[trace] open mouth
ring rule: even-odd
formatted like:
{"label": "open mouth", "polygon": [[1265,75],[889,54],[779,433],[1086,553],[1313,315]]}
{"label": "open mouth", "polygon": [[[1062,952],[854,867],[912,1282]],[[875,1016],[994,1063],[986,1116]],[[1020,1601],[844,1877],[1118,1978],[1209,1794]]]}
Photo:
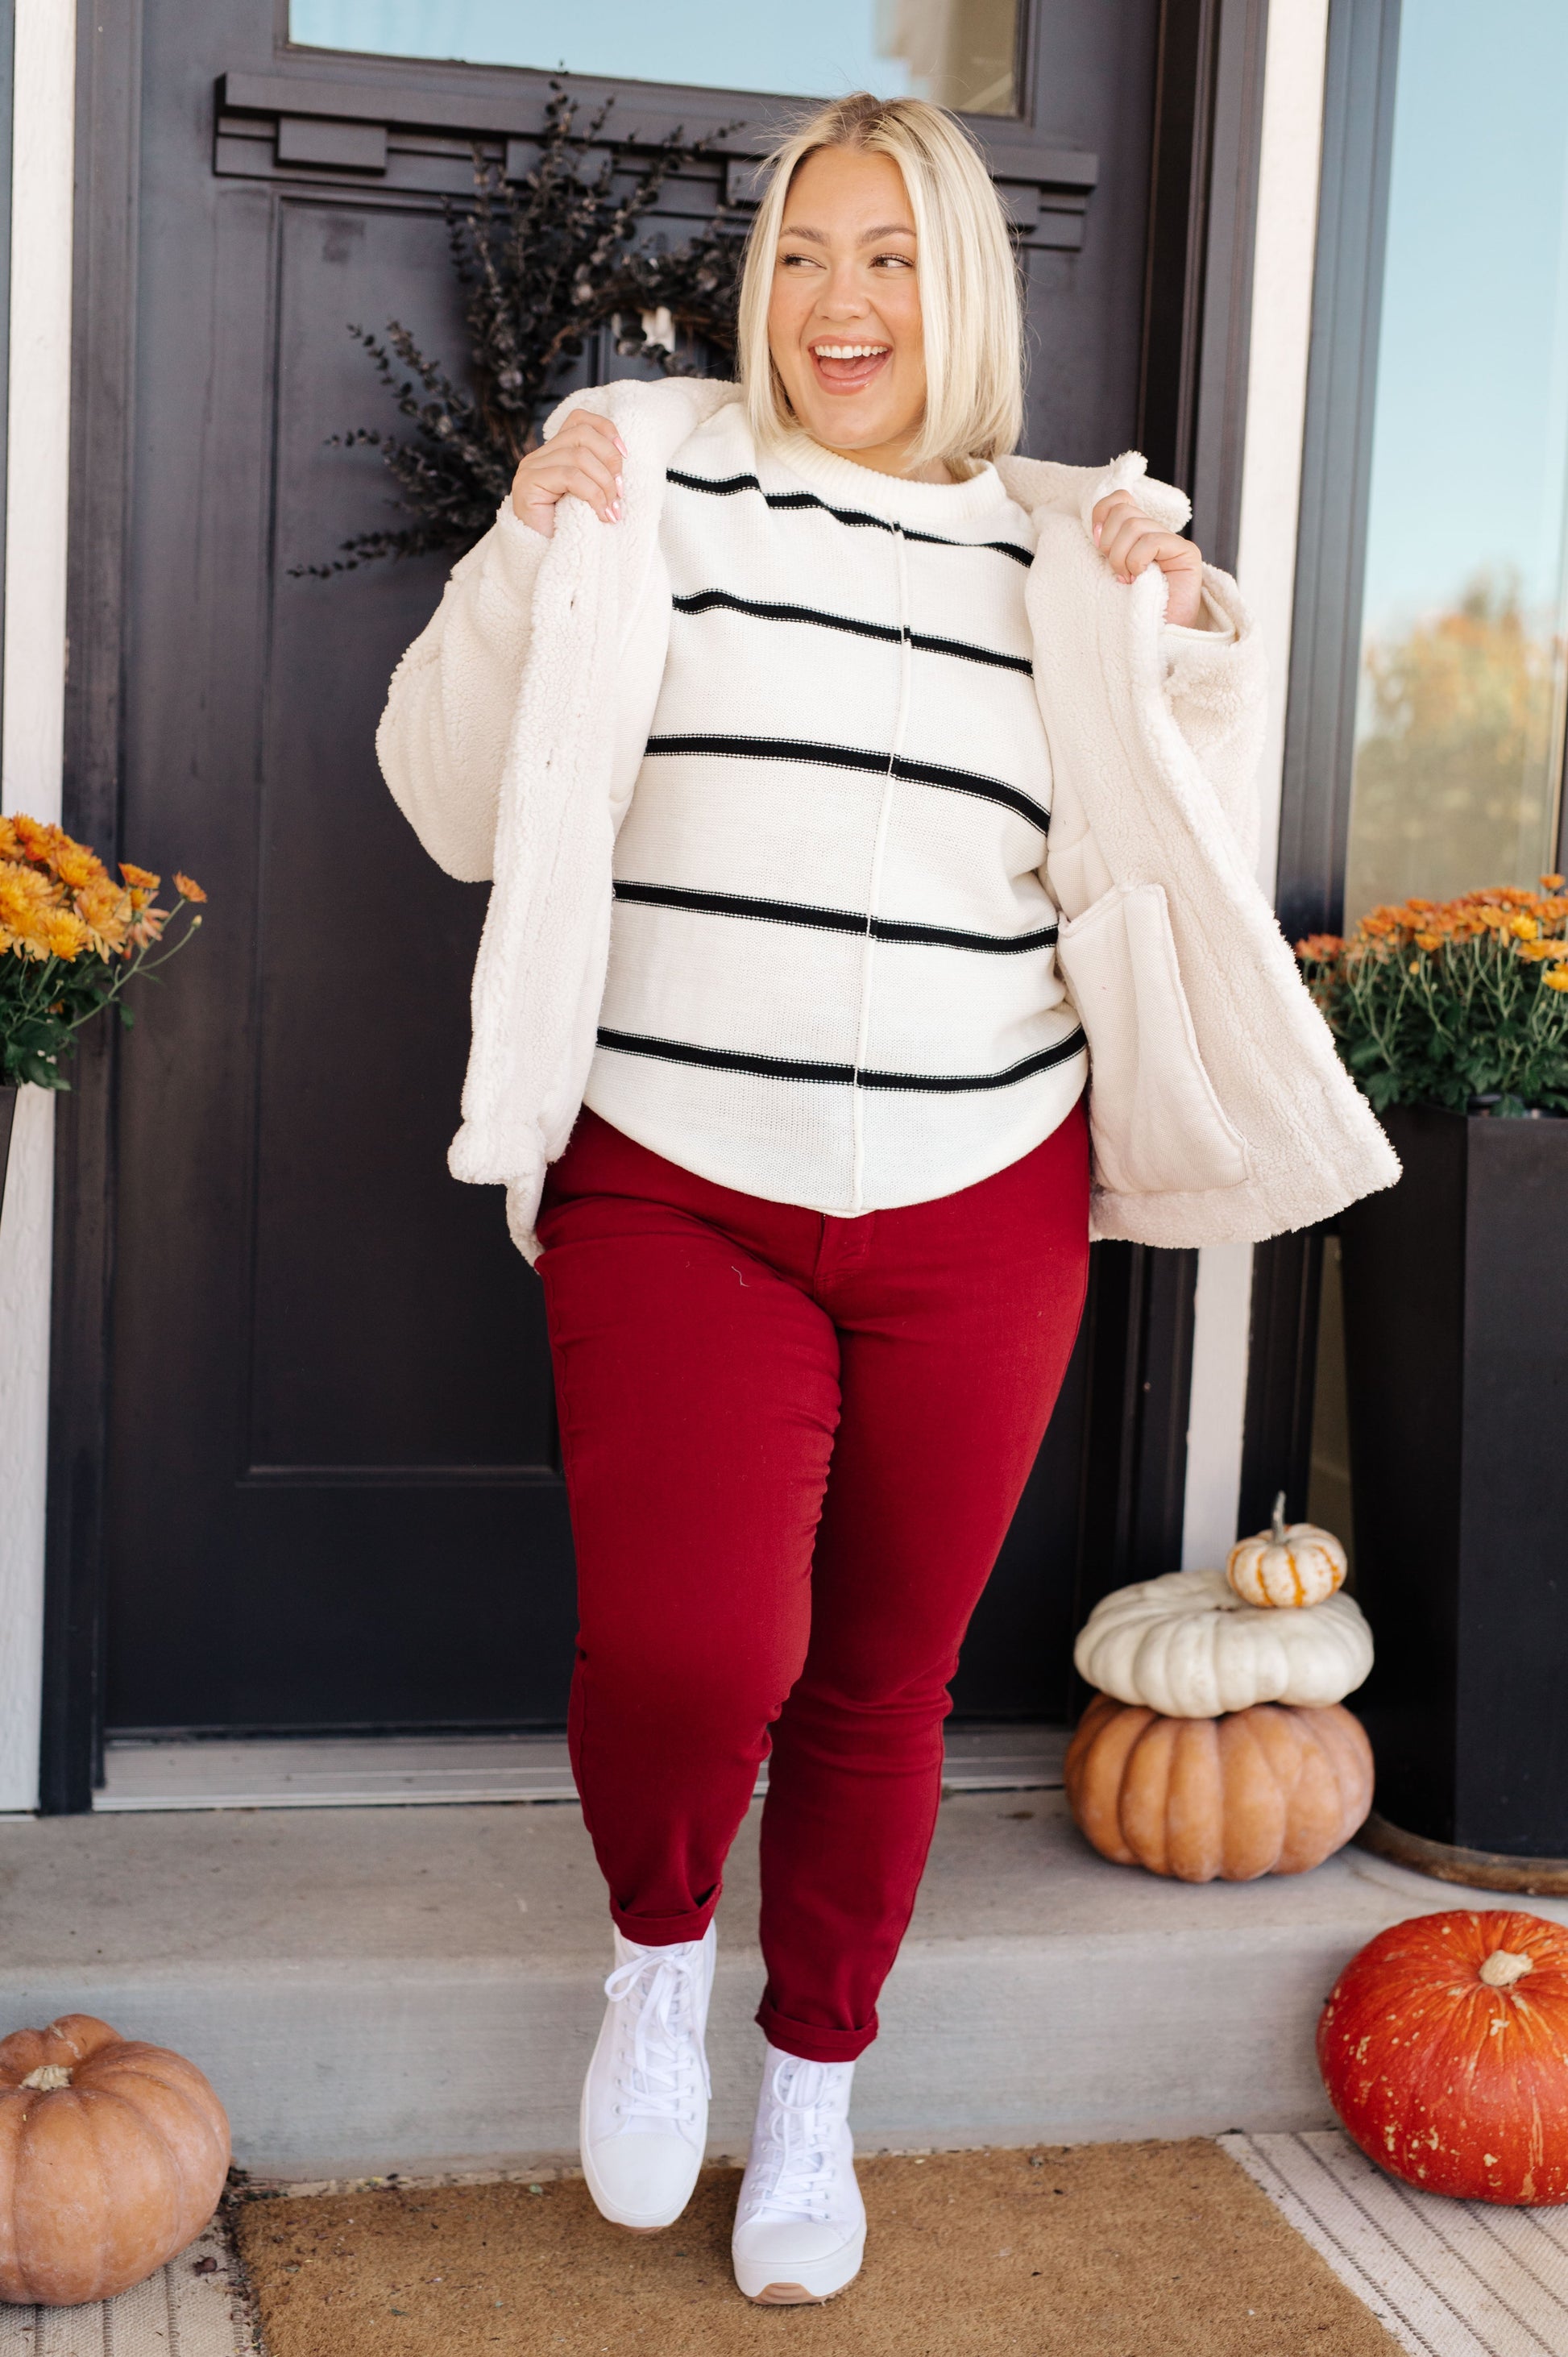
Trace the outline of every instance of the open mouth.
{"label": "open mouth", "polygon": [[891,358],[891,348],[884,343],[823,339],[810,347],[819,382],[828,390],[836,393],[854,393],[869,384]]}

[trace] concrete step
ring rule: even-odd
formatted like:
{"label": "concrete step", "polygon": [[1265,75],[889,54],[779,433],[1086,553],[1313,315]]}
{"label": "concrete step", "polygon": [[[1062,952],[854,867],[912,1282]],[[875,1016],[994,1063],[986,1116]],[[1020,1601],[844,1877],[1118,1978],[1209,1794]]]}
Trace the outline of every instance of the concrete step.
{"label": "concrete step", "polygon": [[[609,1945],[603,1890],[576,1805],[564,1804],[134,1813],[0,1824],[0,2032],[78,2009],[184,2051],[208,2072],[231,2109],[238,2160],[261,2176],[291,2179],[536,2165],[572,2156],[579,2082],[596,2030]],[[884,2031],[857,2076],[856,2130],[865,2149],[1312,2129],[1328,2122],[1312,2057],[1315,2018],[1338,1966],[1374,1932],[1399,1917],[1496,1899],[1434,1883],[1352,1849],[1304,1877],[1190,1889],[1104,1863],[1076,1835],[1058,1791],[950,1795],[941,1807],[929,1874],[883,2007]],[[744,2149],[759,2065],[756,1807],[733,1855],[723,1905],[712,2036],[714,2157]],[[1533,1910],[1568,1921],[1568,1901],[1535,1900]]]}

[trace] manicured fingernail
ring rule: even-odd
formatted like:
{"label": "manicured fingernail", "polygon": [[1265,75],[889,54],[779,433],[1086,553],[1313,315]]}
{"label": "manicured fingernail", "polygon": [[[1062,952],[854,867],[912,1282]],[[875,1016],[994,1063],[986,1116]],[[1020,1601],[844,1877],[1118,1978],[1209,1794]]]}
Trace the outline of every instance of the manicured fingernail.
{"label": "manicured fingernail", "polygon": [[621,492],[623,489],[623,479],[618,473],[615,479],[618,497]]}
{"label": "manicured fingernail", "polygon": [[1097,522],[1093,527],[1093,538],[1098,543],[1101,536],[1102,525]]}

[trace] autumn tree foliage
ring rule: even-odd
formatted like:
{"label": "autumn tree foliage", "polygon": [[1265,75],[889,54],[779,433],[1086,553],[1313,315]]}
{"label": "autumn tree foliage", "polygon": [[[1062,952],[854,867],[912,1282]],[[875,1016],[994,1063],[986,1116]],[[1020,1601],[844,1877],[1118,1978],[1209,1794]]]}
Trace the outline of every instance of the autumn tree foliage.
{"label": "autumn tree foliage", "polygon": [[1515,582],[1482,575],[1474,579],[1455,608],[1418,621],[1402,639],[1369,646],[1364,668],[1346,906],[1348,914],[1412,894],[1441,899],[1474,886],[1477,877],[1501,874],[1520,884],[1551,861],[1563,644],[1530,623]]}

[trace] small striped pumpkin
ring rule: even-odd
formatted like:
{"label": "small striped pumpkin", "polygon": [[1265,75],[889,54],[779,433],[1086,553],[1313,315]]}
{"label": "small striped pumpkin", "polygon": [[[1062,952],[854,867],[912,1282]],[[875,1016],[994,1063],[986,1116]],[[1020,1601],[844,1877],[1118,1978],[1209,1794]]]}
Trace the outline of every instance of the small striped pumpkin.
{"label": "small striped pumpkin", "polygon": [[1235,1594],[1253,1607],[1307,1608],[1324,1602],[1339,1589],[1347,1576],[1348,1561],[1344,1546],[1331,1533],[1306,1523],[1285,1524],[1283,1491],[1276,1498],[1271,1530],[1241,1540],[1230,1550],[1226,1575]]}

